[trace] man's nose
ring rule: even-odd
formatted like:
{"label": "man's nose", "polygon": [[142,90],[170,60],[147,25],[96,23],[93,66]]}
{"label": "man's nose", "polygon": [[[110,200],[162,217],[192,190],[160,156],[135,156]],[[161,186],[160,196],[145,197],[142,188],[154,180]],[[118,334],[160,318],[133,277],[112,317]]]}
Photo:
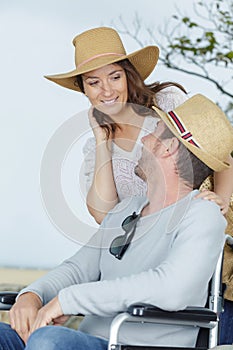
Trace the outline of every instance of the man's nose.
{"label": "man's nose", "polygon": [[141,142],[144,144],[147,139],[150,138],[151,134],[152,133],[145,135],[141,138]]}
{"label": "man's nose", "polygon": [[144,144],[146,136],[144,136],[141,138],[141,142]]}

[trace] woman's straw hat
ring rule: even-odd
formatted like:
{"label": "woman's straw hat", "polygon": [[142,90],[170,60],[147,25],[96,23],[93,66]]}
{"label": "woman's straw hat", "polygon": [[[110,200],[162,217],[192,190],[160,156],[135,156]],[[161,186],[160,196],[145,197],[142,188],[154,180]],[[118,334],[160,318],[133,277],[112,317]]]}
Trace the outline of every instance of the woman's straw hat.
{"label": "woman's straw hat", "polygon": [[48,79],[64,87],[75,90],[80,91],[79,87],[74,84],[76,76],[85,73],[112,63],[127,59],[131,62],[144,80],[148,77],[153,70],[158,60],[159,54],[159,49],[155,46],[149,46],[127,55],[122,42],[118,34],[114,29],[107,27],[99,27],[84,32],[73,39],[73,44],[75,47],[75,61],[76,69],[64,74],[45,76]]}
{"label": "woman's straw hat", "polygon": [[158,114],[172,132],[185,146],[187,148],[205,164],[215,171],[221,171],[230,167],[228,162],[230,154],[233,149],[233,128],[229,121],[221,109],[213,102],[201,94],[197,94],[178,107],[173,111],[166,113],[155,107],[153,108]]}

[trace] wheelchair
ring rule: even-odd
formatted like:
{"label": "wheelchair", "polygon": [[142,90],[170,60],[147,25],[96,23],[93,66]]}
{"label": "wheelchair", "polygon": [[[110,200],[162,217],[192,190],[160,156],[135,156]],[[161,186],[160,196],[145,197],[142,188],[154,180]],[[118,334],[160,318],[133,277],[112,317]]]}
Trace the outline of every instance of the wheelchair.
{"label": "wheelchair", "polygon": [[[168,311],[162,310],[152,305],[140,303],[131,305],[126,311],[116,315],[111,324],[110,331],[108,350],[150,350],[154,349],[161,350],[187,350],[191,349],[204,350],[210,349],[218,345],[219,333],[219,318],[224,309],[223,298],[222,273],[223,251],[219,257],[214,273],[209,284],[209,292],[206,307],[194,307],[190,306],[183,310],[177,311]],[[130,322],[142,324],[147,323],[198,327],[199,331],[195,347],[191,348],[186,347],[168,346],[170,347],[150,345],[152,346],[125,345],[118,343],[118,337],[121,325],[125,322]],[[9,291],[0,292],[0,310],[9,310],[14,303],[18,293]],[[233,250],[233,239],[230,235],[226,234],[226,242]]]}

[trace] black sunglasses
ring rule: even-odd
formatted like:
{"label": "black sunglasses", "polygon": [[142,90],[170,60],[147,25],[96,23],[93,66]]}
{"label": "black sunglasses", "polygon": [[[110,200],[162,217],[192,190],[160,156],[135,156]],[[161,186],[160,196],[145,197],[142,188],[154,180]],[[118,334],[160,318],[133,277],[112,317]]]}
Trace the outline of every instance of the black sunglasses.
{"label": "black sunglasses", "polygon": [[125,231],[125,234],[119,236],[114,239],[111,244],[109,250],[109,252],[113,255],[118,259],[121,260],[123,256],[128,248],[134,236],[136,230],[136,226],[138,221],[140,218],[140,214],[136,214],[136,212],[133,212],[133,214],[125,218],[121,225],[123,230]]}

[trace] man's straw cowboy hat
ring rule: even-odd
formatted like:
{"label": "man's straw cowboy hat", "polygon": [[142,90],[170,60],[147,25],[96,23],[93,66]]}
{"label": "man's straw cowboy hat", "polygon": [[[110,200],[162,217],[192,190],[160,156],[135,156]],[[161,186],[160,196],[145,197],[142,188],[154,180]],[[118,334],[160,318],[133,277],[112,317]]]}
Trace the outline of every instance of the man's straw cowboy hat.
{"label": "man's straw cowboy hat", "polygon": [[148,77],[153,70],[158,60],[159,54],[159,50],[157,46],[148,46],[130,54],[126,54],[123,44],[118,34],[114,29],[107,27],[99,27],[84,32],[76,36],[73,40],[73,44],[75,47],[75,61],[76,69],[73,70],[67,73],[49,76],[44,76],[48,79],[64,87],[78,91],[81,91],[79,87],[74,84],[76,76],[96,69],[112,63],[115,63],[122,60],[127,59],[131,62],[144,80]]}
{"label": "man's straw cowboy hat", "polygon": [[172,132],[185,146],[188,149],[204,163],[215,171],[221,171],[230,167],[228,162],[229,156],[233,149],[233,128],[229,121],[221,109],[213,102],[201,94],[197,94],[178,107],[173,111],[166,113],[153,106],[154,109]]}

